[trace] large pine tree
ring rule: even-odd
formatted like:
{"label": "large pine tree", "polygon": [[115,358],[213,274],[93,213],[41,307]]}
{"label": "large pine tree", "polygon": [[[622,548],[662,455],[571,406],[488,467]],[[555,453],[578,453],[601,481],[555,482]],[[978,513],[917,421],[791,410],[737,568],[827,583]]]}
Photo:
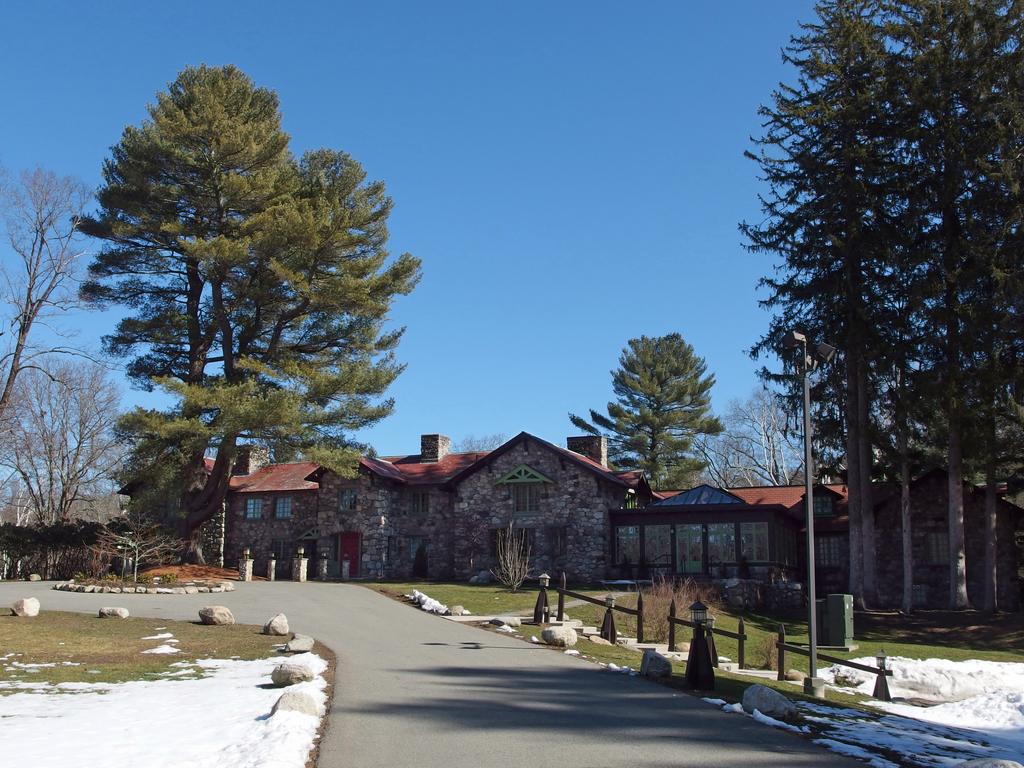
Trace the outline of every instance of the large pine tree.
{"label": "large pine tree", "polygon": [[611,372],[615,401],[608,403],[605,414],[590,409],[590,421],[570,413],[570,420],[578,428],[590,434],[607,436],[609,441],[609,459],[619,469],[645,469],[655,488],[686,488],[706,465],[694,455],[693,444],[697,436],[721,433],[722,425],[712,414],[710,393],[714,383],[714,375],[707,373],[706,363],[678,333],[657,337],[642,337],[629,340],[619,359],[619,368]]}
{"label": "large pine tree", "polygon": [[[239,443],[260,442],[314,459],[343,472],[352,470],[357,452],[351,432],[385,417],[393,403],[380,397],[402,369],[393,356],[402,331],[384,328],[393,299],[412,290],[419,277],[419,261],[406,253],[391,260],[385,247],[391,202],[380,182],[367,182],[360,165],[344,153],[324,149],[293,158],[274,92],[258,87],[236,67],[187,68],[157,99],[142,125],[127,127],[104,167],[99,213],[82,227],[105,244],[91,265],[83,294],[97,305],[120,304],[128,312],[105,342],[111,353],[129,358],[128,374],[145,389],[159,388],[174,395],[175,406],[165,409],[136,409],[121,424],[136,445],[132,466],[138,473],[171,479],[181,494],[183,532],[199,558],[197,529],[221,509]],[[213,453],[213,470],[207,471],[204,458]]]}
{"label": "large pine tree", "polygon": [[[750,250],[779,257],[776,273],[761,282],[770,292],[762,304],[775,313],[767,333],[754,348],[754,354],[773,352],[785,360],[793,359],[782,343],[786,331],[799,330],[815,341],[826,340],[839,347],[841,364],[823,368],[815,385],[819,447],[824,453],[823,468],[845,469],[849,491],[850,547],[850,588],[859,605],[874,598],[874,531],[871,492],[870,406],[872,395],[869,365],[879,341],[871,319],[872,298],[877,290],[879,263],[886,253],[885,237],[892,227],[886,202],[894,137],[886,104],[889,98],[883,77],[885,38],[877,22],[879,3],[872,0],[828,0],[817,5],[818,20],[802,25],[785,50],[783,58],[797,70],[794,85],[781,84],[761,112],[767,130],[756,142],[759,152],[749,154],[758,164],[769,189],[761,198],[764,221],[740,226]],[[764,376],[787,387],[795,403],[799,384],[791,373],[782,375],[766,370]]]}

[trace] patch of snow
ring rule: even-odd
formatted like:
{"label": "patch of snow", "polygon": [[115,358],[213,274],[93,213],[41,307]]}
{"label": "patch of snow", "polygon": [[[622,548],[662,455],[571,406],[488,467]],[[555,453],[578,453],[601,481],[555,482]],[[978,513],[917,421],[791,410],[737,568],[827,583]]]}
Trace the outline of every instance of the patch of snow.
{"label": "patch of snow", "polygon": [[167,644],[163,644],[154,648],[142,651],[143,654],[174,654],[182,652],[179,649],[172,645]]}
{"label": "patch of snow", "polygon": [[[841,746],[835,750],[855,756],[871,755],[872,764],[882,768],[889,768],[892,764],[887,758],[893,754],[904,756],[910,765],[933,766],[950,766],[962,761],[974,759],[1019,759],[1022,753],[1022,731],[978,730],[926,722],[916,718],[922,713],[939,707],[920,708],[903,705],[885,705],[887,709],[898,706],[901,714],[884,714],[876,717],[861,711],[799,701],[798,706],[805,721],[812,724],[826,746],[835,743]],[[902,716],[904,711],[915,716]]]}
{"label": "patch of snow", "polygon": [[575,656],[579,656],[580,654],[581,653],[577,650],[573,649],[569,649],[562,652],[566,655]]}
{"label": "patch of snow", "polygon": [[38,663],[33,663],[11,662],[7,668],[28,669],[32,669],[37,670],[43,668],[50,668],[58,666],[56,662]]}
{"label": "patch of snow", "polygon": [[991,742],[1015,748],[1024,756],[1024,693],[1017,691],[1001,691],[996,693],[986,693],[963,700],[929,707],[920,707],[896,703],[872,702],[877,707],[887,712],[935,724],[977,731]]}
{"label": "patch of snow", "polygon": [[[1008,690],[1024,690],[1024,663],[998,662],[975,660],[954,661],[942,659],[912,659],[898,656],[887,658],[887,667],[894,672],[888,681],[890,693],[897,698],[911,698],[937,702],[958,701],[982,694]],[[820,670],[820,675],[826,682],[837,687],[853,688],[864,694],[871,695],[877,675],[837,665]],[[852,661],[875,667],[874,657],[861,657]]]}
{"label": "patch of snow", "polygon": [[722,707],[723,711],[734,713],[744,713],[744,711],[741,703],[738,702],[730,704],[727,704]]}
{"label": "patch of snow", "polygon": [[496,631],[501,632],[513,634],[516,632],[513,628],[506,625],[502,625],[498,627],[497,626]]}
{"label": "patch of snow", "polygon": [[726,701],[722,699],[712,698],[702,698],[702,701],[720,707],[726,705]]}
{"label": "patch of snow", "polygon": [[867,750],[861,748],[844,742],[840,742],[832,739],[813,739],[813,743],[823,746],[835,752],[864,760],[876,768],[899,768],[896,764],[875,755]]}
{"label": "patch of snow", "polygon": [[540,642],[536,636],[531,636],[530,638],[530,642],[533,643],[540,643]]}
{"label": "patch of snow", "polygon": [[[72,704],[62,699],[60,691],[18,692],[0,697],[0,740],[4,745],[4,764],[31,765],[35,768],[65,768],[69,765],[138,765],[150,768],[175,768],[186,765],[202,768],[240,768],[264,764],[276,768],[304,768],[319,725],[318,718],[286,710],[270,717],[271,709],[282,690],[265,686],[279,658],[252,661],[202,660],[197,663],[208,674],[204,678],[188,680],[159,679],[115,684],[66,683],[59,687],[77,692]],[[312,681],[291,686],[289,690],[308,692],[323,710],[326,683],[321,676],[327,664],[315,654],[299,654],[291,660],[309,666],[317,677]],[[140,727],[139,738],[125,738],[125,722]],[[230,702],[230,706],[212,708],[196,706],[197,701]]]}
{"label": "patch of snow", "polygon": [[147,640],[162,640],[172,638],[174,637],[172,633],[168,632],[147,636],[140,639]]}
{"label": "patch of snow", "polygon": [[428,613],[435,613],[442,616],[448,613],[448,606],[421,592],[417,589],[414,589],[411,595],[405,595],[422,609]]}
{"label": "patch of snow", "polygon": [[765,715],[755,708],[751,716],[755,720],[763,724],[797,733],[805,733],[809,732],[809,728],[796,726]]}

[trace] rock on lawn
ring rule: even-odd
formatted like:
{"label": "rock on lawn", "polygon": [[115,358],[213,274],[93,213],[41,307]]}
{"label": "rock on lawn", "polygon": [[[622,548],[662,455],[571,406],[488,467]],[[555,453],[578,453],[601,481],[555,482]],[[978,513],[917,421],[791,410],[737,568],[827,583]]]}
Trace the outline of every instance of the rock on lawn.
{"label": "rock on lawn", "polygon": [[234,617],[231,611],[225,606],[206,606],[199,610],[199,618],[204,625],[230,625],[235,623]]}
{"label": "rock on lawn", "polygon": [[288,635],[290,631],[288,621],[286,615],[282,613],[278,613],[268,620],[263,626],[262,633],[266,635],[283,636]]}
{"label": "rock on lawn", "polygon": [[782,694],[766,686],[760,684],[756,684],[748,687],[744,692],[742,699],[742,706],[745,712],[752,714],[755,709],[766,715],[777,719],[786,720],[794,717],[797,711],[796,706]]}
{"label": "rock on lawn", "polygon": [[307,682],[312,680],[314,676],[312,671],[304,665],[286,663],[276,666],[271,675],[274,686],[283,687],[303,682]]}
{"label": "rock on lawn", "polygon": [[126,608],[120,607],[101,607],[98,612],[98,618],[108,618],[115,617],[124,619],[129,617],[129,612]]}
{"label": "rock on lawn", "polygon": [[643,654],[640,670],[641,675],[646,677],[655,678],[670,677],[672,673],[672,665],[669,659],[656,651],[652,649],[646,649]]}
{"label": "rock on lawn", "polygon": [[13,615],[21,617],[34,617],[38,615],[40,610],[40,603],[37,598],[31,597],[18,600],[13,604],[11,611]]}
{"label": "rock on lawn", "polygon": [[299,653],[312,651],[314,644],[314,638],[300,634],[295,634],[293,638],[286,644],[285,651],[289,653]]}
{"label": "rock on lawn", "polygon": [[285,691],[273,706],[272,711],[272,715],[280,711],[292,711],[317,717],[320,717],[320,710],[315,700],[307,693],[299,691]]}
{"label": "rock on lawn", "polygon": [[569,647],[573,646],[577,643],[578,639],[576,631],[572,627],[566,626],[552,626],[542,630],[541,637],[542,641],[546,644],[559,647]]}

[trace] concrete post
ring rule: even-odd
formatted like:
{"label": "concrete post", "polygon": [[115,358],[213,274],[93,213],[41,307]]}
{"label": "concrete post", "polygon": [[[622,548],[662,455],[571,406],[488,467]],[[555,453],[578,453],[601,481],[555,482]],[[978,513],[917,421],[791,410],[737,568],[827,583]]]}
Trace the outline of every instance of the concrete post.
{"label": "concrete post", "polygon": [[269,581],[274,582],[276,575],[276,558],[272,553],[268,561],[267,572],[266,576]]}
{"label": "concrete post", "polygon": [[239,580],[245,582],[251,582],[253,578],[254,563],[249,548],[245,548],[242,557],[239,562]]}
{"label": "concrete post", "polygon": [[328,562],[327,553],[323,552],[320,556],[318,564],[318,579],[322,581],[326,581],[328,577]]}

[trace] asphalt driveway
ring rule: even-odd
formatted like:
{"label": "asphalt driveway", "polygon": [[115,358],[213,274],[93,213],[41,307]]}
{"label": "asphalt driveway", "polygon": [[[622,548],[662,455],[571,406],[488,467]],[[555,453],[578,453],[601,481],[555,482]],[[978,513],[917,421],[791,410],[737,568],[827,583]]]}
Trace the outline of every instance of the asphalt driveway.
{"label": "asphalt driveway", "polygon": [[742,766],[863,766],[790,734],[720,710],[699,700],[636,677],[613,674],[587,662],[511,638],[431,616],[356,585],[287,582],[238,584],[235,592],[213,595],[98,595],[53,591],[49,583],[0,582],[0,606],[8,606],[19,597],[38,596],[44,609],[94,612],[102,605],[122,605],[138,616],[196,620],[199,607],[214,603],[229,606],[239,622],[260,624],[279,610],[287,614],[293,630],[312,635],[333,649],[338,657],[335,697],[321,751],[320,768],[503,768],[521,762],[565,768],[642,768]]}

